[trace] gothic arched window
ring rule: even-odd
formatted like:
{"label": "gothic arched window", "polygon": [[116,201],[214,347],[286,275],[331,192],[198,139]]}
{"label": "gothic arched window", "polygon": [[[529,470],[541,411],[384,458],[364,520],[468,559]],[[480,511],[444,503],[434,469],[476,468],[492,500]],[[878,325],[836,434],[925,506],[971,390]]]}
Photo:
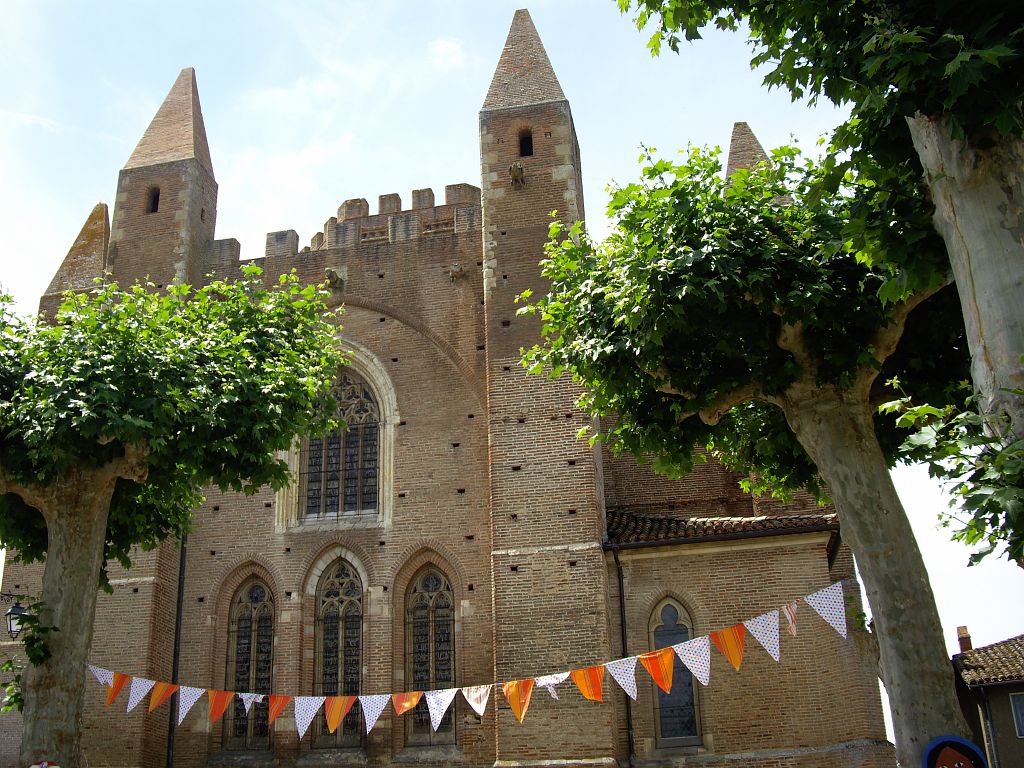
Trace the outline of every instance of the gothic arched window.
{"label": "gothic arched window", "polygon": [[301,513],[305,519],[334,518],[345,515],[377,514],[378,501],[380,412],[375,398],[365,381],[349,370],[339,377],[333,390],[338,406],[338,416],[345,421],[345,428],[335,430],[322,437],[307,439],[303,453],[301,468],[304,491]]}
{"label": "gothic arched window", "polygon": [[[337,559],[325,569],[318,584],[316,595],[316,623],[315,694],[324,696],[358,695],[360,691],[363,586],[356,570],[343,559]],[[358,706],[352,708],[332,735],[328,730],[324,713],[321,709],[313,737],[314,746],[326,748],[356,746],[360,744],[362,730]]]}
{"label": "gothic arched window", "polygon": [[[271,693],[274,625],[274,607],[272,595],[266,585],[258,579],[250,579],[237,591],[231,602],[229,622],[228,657],[226,688],[237,692],[249,692],[267,695]],[[268,703],[266,697],[260,703],[253,703],[247,714],[242,701],[236,697],[229,708],[225,728],[225,743],[228,748],[256,750],[269,748]]]}
{"label": "gothic arched window", "polygon": [[[671,691],[667,694],[655,685],[655,733],[657,746],[664,747],[695,745],[700,743],[697,702],[693,676],[675,655]],[[693,635],[692,624],[681,605],[671,600],[666,600],[657,607],[651,620],[651,647],[659,649],[689,640]]]}
{"label": "gothic arched window", "polygon": [[[427,567],[418,574],[408,589],[406,600],[406,666],[408,690],[423,691],[455,687],[454,630],[454,597],[448,579],[435,567]],[[447,711],[436,732],[432,730],[426,699],[424,697],[408,716],[408,744],[434,744],[455,743],[454,716],[455,702]]]}

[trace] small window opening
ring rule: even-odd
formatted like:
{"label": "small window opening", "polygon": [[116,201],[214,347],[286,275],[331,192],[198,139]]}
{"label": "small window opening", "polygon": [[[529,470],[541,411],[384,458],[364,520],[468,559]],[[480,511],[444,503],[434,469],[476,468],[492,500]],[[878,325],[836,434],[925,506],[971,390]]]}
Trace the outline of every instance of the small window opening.
{"label": "small window opening", "polygon": [[160,191],[159,187],[153,187],[148,190],[146,208],[146,213],[155,213],[159,211]]}
{"label": "small window opening", "polygon": [[533,156],[534,152],[533,145],[532,130],[526,129],[519,134],[519,156],[524,157]]}

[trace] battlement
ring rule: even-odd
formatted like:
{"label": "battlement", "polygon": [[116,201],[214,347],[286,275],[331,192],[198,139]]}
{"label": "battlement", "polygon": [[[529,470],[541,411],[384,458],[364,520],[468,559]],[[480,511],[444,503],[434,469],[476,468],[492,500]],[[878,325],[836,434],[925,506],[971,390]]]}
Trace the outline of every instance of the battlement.
{"label": "battlement", "polygon": [[[353,247],[364,244],[395,243],[425,237],[469,231],[481,227],[481,189],[473,185],[462,183],[445,186],[445,204],[435,205],[434,191],[430,188],[413,190],[411,194],[412,204],[411,209],[403,209],[401,197],[398,193],[379,195],[376,214],[370,214],[368,200],[361,198],[345,200],[339,207],[336,215],[326,221],[322,231],[316,233],[303,251],[316,251],[328,248]],[[299,236],[294,230],[267,233],[265,253],[267,257],[291,256],[298,254]]]}

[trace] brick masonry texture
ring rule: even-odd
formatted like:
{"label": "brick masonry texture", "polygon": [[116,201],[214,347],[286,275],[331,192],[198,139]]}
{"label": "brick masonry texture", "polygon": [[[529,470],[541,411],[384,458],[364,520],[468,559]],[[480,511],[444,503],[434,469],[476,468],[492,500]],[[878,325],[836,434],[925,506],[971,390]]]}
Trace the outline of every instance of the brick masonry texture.
{"label": "brick masonry texture", "polygon": [[[188,685],[227,689],[229,606],[238,589],[254,576],[267,584],[274,606],[272,686],[276,692],[313,694],[316,647],[315,618],[317,578],[339,556],[359,572],[363,590],[361,691],[377,693],[407,690],[406,594],[418,573],[432,565],[448,576],[453,592],[456,685],[469,685],[562,671],[648,650],[658,609],[669,598],[684,609],[693,632],[702,635],[842,580],[853,608],[859,605],[849,552],[835,539],[835,515],[802,497],[790,505],[751,498],[739,490],[736,477],[711,459],[675,482],[575,437],[590,418],[573,407],[579,390],[569,381],[525,376],[519,349],[538,341],[537,320],[516,316],[516,295],[546,288],[538,269],[552,209],[568,222],[584,219],[579,150],[571,111],[527,11],[518,11],[480,115],[481,185],[449,184],[441,203],[429,188],[379,197],[375,213],[363,198],[344,200],[306,246],[292,229],[268,234],[262,264],[268,283],[293,268],[305,282],[321,282],[331,273],[336,303],[346,307],[338,334],[353,348],[354,368],[375,371],[393,394],[393,466],[381,468],[391,493],[391,512],[305,524],[270,488],[249,497],[209,490],[188,543],[180,680]],[[586,702],[570,683],[560,687],[560,702],[537,690],[524,725],[516,722],[497,689],[483,719],[457,699],[454,746],[411,746],[407,721],[388,711],[357,749],[315,750],[310,734],[298,741],[290,706],[276,722],[267,753],[227,752],[223,724],[209,725],[204,697],[177,732],[175,766],[400,764],[481,766],[608,765],[628,763],[627,708],[632,719],[637,761],[652,765],[740,765],[764,768],[891,766],[895,760],[884,737],[875,671],[857,641],[844,641],[804,605],[796,638],[783,637],[782,663],[777,664],[751,639],[739,674],[715,654],[711,686],[697,689],[699,745],[669,748],[656,735],[655,694],[645,672],[638,670],[639,700],[631,703],[607,677],[605,704]],[[239,247],[236,240],[214,240],[217,193],[193,72],[185,70],[120,176],[106,254],[76,244],[52,285],[77,287],[100,262],[122,285],[149,278],[156,285],[238,275]],[[170,541],[151,553],[136,553],[132,569],[111,568],[113,594],[99,596],[92,663],[159,680],[170,679],[178,549]],[[105,710],[102,688],[90,682],[82,734],[89,767],[163,766],[168,711],[124,713],[124,699]],[[623,591],[608,541],[628,518],[644,548],[620,551]],[[41,567],[9,563],[3,589],[37,591]],[[0,767],[13,766],[20,720],[0,719]],[[669,532],[712,530],[717,541],[685,541]],[[522,164],[524,184],[513,180],[509,167]],[[104,234],[106,212],[88,231]],[[158,210],[146,205],[159,188]]]}

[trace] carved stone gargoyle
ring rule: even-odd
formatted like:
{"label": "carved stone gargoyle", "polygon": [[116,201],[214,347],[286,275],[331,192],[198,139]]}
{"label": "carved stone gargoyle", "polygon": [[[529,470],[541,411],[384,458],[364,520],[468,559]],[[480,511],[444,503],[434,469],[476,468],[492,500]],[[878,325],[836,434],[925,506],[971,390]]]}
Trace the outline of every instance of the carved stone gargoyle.
{"label": "carved stone gargoyle", "polygon": [[452,263],[449,268],[449,274],[451,282],[454,283],[466,276],[464,266],[460,263]]}
{"label": "carved stone gargoyle", "polygon": [[518,161],[509,166],[509,174],[511,181],[512,187],[524,187],[526,183],[525,180],[525,169],[522,163]]}
{"label": "carved stone gargoyle", "polygon": [[344,277],[336,268],[325,268],[325,274],[328,287],[333,294],[341,294],[344,290]]}

